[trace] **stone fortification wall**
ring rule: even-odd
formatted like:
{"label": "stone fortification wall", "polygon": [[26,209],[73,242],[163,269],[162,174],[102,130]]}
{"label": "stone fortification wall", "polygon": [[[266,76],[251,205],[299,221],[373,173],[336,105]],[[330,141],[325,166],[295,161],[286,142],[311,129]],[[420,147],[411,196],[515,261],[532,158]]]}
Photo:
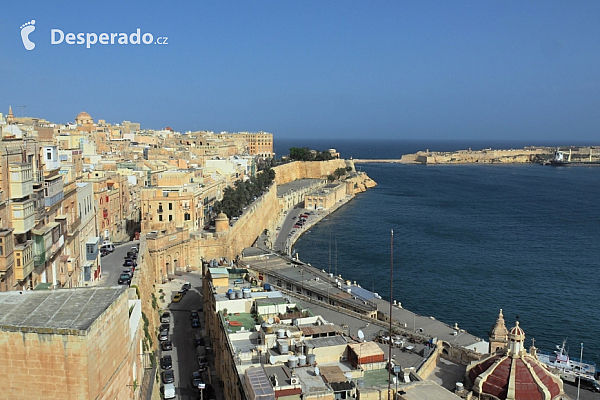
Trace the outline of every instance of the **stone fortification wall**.
{"label": "stone fortification wall", "polygon": [[524,149],[496,150],[489,149],[475,151],[469,150],[461,150],[453,152],[418,152],[414,154],[403,155],[400,162],[405,163],[434,164],[458,164],[481,163],[528,163],[537,162],[540,158],[549,157],[552,153],[552,149],[548,148],[528,148]]}
{"label": "stone fortification wall", "polygon": [[347,191],[347,194],[352,195],[358,193],[365,192],[368,188],[372,188],[376,186],[376,182],[371,179],[366,173],[361,172],[345,181],[349,183]]}
{"label": "stone fortification wall", "polygon": [[192,252],[197,251],[196,257],[197,261],[201,258],[208,259],[227,257],[231,259],[235,258],[244,248],[252,246],[258,236],[266,229],[274,230],[279,211],[279,202],[277,196],[277,192],[276,185],[272,185],[270,189],[259,199],[250,206],[239,220],[237,220],[229,230],[220,234],[211,234],[192,235],[194,239],[190,249]]}
{"label": "stone fortification wall", "polygon": [[298,161],[278,166],[273,168],[276,174],[275,181],[278,184],[284,184],[295,180],[304,178],[319,179],[325,178],[332,173],[338,168],[344,168],[348,165],[353,166],[352,162],[341,159],[333,159],[335,160],[323,161],[312,161],[302,162]]}

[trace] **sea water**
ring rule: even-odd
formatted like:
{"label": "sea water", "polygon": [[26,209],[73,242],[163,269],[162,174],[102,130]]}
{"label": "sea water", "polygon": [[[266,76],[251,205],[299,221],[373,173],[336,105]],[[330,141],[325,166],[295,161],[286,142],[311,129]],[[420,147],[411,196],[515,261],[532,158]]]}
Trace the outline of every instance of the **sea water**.
{"label": "sea water", "polygon": [[[528,164],[500,165],[442,165],[356,164],[377,182],[378,186],[363,193],[313,228],[294,247],[302,260],[351,280],[389,300],[390,230],[394,230],[394,297],[407,309],[460,327],[485,340],[502,307],[509,330],[518,318],[527,336],[527,346],[535,338],[537,348],[551,351],[566,338],[571,356],[579,356],[580,342],[584,342],[584,358],[600,362],[599,270],[600,240],[600,167],[554,167]],[[355,158],[399,158],[391,144],[381,145],[379,154],[362,155],[366,146],[355,146]],[[418,150],[418,144],[395,143],[398,149]],[[466,143],[446,144],[444,150],[465,148]],[[428,145],[431,150],[436,150],[434,143]],[[345,146],[353,151],[352,143]]]}

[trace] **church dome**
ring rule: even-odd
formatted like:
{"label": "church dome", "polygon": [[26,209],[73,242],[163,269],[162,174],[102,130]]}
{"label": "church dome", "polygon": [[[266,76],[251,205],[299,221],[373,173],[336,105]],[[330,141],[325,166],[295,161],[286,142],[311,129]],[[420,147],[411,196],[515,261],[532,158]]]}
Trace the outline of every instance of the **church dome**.
{"label": "church dome", "polygon": [[86,112],[80,112],[77,116],[75,120],[76,124],[80,125],[93,124],[93,120],[91,116]]}
{"label": "church dome", "polygon": [[523,348],[525,335],[517,320],[515,326],[508,332],[509,346],[508,351],[501,350],[478,361],[473,362],[467,369],[467,375],[474,391],[480,399],[499,400],[557,400],[562,398],[563,388],[561,379],[549,371],[537,358],[534,354],[530,354]]}

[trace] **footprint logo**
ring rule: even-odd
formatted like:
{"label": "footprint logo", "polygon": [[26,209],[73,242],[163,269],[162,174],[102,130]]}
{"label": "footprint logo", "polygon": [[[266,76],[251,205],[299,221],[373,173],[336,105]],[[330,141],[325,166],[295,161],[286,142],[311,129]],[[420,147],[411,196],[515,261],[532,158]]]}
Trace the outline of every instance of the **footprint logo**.
{"label": "footprint logo", "polygon": [[26,50],[33,50],[35,47],[35,43],[34,43],[30,40],[29,39],[29,34],[33,32],[35,29],[35,20],[31,20],[31,21],[24,24],[20,27],[23,44]]}

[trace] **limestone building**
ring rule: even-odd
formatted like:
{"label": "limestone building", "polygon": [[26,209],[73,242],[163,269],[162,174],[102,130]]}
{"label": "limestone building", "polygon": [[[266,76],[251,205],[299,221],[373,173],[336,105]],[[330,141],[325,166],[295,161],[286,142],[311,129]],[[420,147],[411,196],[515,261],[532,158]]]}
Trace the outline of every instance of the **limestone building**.
{"label": "limestone building", "polygon": [[141,382],[143,367],[141,301],[128,299],[127,289],[120,287],[89,288],[0,293],[0,379],[3,383],[2,398],[34,400],[66,398],[81,399],[136,399],[140,390],[136,382]]}

